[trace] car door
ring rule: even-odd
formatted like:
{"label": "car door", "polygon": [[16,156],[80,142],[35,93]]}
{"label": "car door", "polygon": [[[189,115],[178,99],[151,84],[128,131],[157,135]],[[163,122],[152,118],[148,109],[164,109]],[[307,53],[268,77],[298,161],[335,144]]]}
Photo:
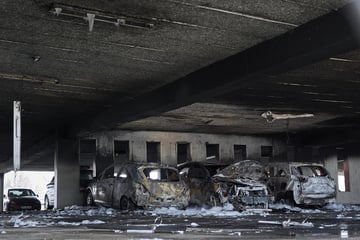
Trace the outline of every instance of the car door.
{"label": "car door", "polygon": [[112,206],[112,202],[114,183],[115,179],[114,172],[114,166],[110,166],[104,170],[100,176],[100,179],[97,181],[96,186],[94,197],[94,202],[100,205],[107,207],[111,207]]}
{"label": "car door", "polygon": [[131,184],[133,180],[131,176],[127,167],[126,166],[121,168],[117,174],[117,178],[115,179],[113,197],[113,207],[116,208],[120,208],[120,202],[122,197],[127,197],[125,198],[130,199],[135,189],[133,189],[133,185]]}

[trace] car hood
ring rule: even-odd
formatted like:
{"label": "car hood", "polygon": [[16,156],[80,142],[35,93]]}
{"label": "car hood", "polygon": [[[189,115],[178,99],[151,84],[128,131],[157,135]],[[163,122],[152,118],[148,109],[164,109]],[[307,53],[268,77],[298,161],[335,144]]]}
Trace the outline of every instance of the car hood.
{"label": "car hood", "polygon": [[245,160],[230,165],[227,167],[223,169],[213,176],[214,179],[220,181],[235,183],[243,184],[248,185],[261,184],[260,181],[263,177],[263,168],[261,164],[259,162],[251,160]]}
{"label": "car hood", "polygon": [[226,182],[236,184],[252,186],[263,186],[265,185],[261,182],[255,179],[241,177],[235,178],[230,178],[221,174],[217,174],[213,176],[213,178],[215,181],[216,182]]}

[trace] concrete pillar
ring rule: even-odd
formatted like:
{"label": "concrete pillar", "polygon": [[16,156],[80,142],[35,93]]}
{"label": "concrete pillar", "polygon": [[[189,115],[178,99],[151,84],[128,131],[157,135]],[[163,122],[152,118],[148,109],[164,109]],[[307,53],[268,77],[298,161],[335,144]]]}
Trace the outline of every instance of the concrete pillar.
{"label": "concrete pillar", "polygon": [[57,140],[55,152],[55,199],[54,208],[62,208],[66,206],[75,205],[82,205],[82,195],[79,190],[80,186],[80,171],[78,155],[78,141],[74,139],[63,139],[59,138]]}
{"label": "concrete pillar", "polygon": [[4,173],[0,173],[0,191],[1,195],[0,200],[0,211],[1,213],[4,209],[3,208],[3,203],[4,187]]}

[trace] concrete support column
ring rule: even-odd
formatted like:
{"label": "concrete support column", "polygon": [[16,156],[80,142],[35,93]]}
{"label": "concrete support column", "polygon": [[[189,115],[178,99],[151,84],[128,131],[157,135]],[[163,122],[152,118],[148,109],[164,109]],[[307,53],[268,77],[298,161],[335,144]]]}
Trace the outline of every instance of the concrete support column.
{"label": "concrete support column", "polygon": [[78,155],[78,141],[75,139],[63,139],[59,138],[57,140],[55,152],[55,199],[54,208],[62,208],[66,206],[75,205],[82,205],[82,196],[79,189],[80,187],[80,171]]}
{"label": "concrete support column", "polygon": [[3,203],[4,187],[4,173],[0,173],[0,191],[1,195],[0,200],[0,211],[1,213],[4,209],[3,208]]}

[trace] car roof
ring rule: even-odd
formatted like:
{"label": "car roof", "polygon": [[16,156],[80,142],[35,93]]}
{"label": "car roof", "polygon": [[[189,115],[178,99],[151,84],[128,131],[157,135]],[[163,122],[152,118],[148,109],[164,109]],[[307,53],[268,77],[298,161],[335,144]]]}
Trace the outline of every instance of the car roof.
{"label": "car roof", "polygon": [[5,191],[16,190],[29,190],[34,191],[30,188],[25,188],[18,187],[14,188],[9,188]]}
{"label": "car roof", "polygon": [[[119,168],[126,166],[135,166],[139,168],[140,167],[161,167],[172,168],[176,169],[176,167],[163,164],[157,163],[140,162],[127,162],[120,164]],[[114,164],[110,164],[112,165],[109,165],[109,167],[112,166],[114,166]]]}
{"label": "car roof", "polygon": [[296,166],[294,167],[301,166],[319,166],[324,167],[324,165],[320,163],[312,163],[296,162],[285,162],[279,161],[281,162],[271,162],[267,164],[264,165],[271,165],[269,166],[277,165],[281,165]]}

